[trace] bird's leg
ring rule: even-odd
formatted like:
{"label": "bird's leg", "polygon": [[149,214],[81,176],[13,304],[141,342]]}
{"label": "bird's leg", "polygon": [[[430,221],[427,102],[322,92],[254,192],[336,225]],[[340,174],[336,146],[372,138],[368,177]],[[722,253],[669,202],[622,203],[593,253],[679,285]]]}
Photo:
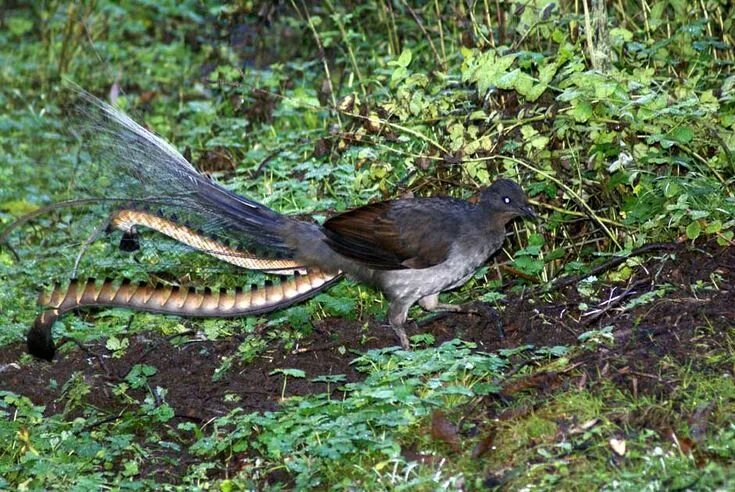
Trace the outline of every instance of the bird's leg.
{"label": "bird's leg", "polygon": [[388,316],[390,325],[398,338],[403,349],[406,350],[410,350],[410,345],[409,340],[404,328],[408,314],[408,310],[411,304],[393,300],[390,305]]}
{"label": "bird's leg", "polygon": [[448,311],[451,312],[464,312],[463,305],[459,305],[444,303],[440,303],[438,299],[438,294],[435,294],[421,298],[418,302],[421,307],[427,311],[434,312]]}
{"label": "bird's leg", "polygon": [[481,316],[487,320],[491,320],[495,324],[498,331],[498,335],[501,340],[505,338],[505,334],[503,328],[502,321],[497,311],[488,304],[481,301],[474,301],[458,305],[444,303],[440,303],[438,299],[438,294],[434,294],[429,296],[424,297],[419,300],[419,305],[424,309],[431,312],[444,311],[476,315]]}

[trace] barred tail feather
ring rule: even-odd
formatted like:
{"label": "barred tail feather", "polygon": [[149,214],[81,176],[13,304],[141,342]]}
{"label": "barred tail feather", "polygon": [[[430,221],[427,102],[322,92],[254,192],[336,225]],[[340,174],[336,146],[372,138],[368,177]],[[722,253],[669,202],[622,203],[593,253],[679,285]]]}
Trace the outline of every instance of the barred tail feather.
{"label": "barred tail feather", "polygon": [[304,276],[297,273],[291,277],[285,277],[278,283],[267,283],[263,287],[254,286],[244,289],[212,291],[208,289],[201,291],[194,289],[181,289],[175,286],[136,284],[124,279],[119,285],[108,279],[99,284],[92,278],[83,283],[73,279],[66,288],[56,285],[50,294],[43,293],[39,298],[39,304],[46,308],[36,319],[26,338],[30,354],[50,361],[56,352],[52,334],[53,323],[68,310],[85,307],[121,307],[145,311],[191,317],[236,317],[270,312],[310,298],[341,279],[341,273],[331,274],[315,269],[309,269]]}

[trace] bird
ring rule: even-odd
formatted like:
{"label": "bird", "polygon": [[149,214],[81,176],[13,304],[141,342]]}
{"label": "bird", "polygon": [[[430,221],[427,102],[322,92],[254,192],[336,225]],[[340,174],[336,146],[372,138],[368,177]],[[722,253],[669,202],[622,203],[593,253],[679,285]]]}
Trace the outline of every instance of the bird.
{"label": "bird", "polygon": [[229,262],[230,247],[206,237],[216,230],[242,242],[251,249],[237,253],[251,263],[239,266],[274,273],[294,274],[297,280],[283,280],[277,292],[271,283],[261,295],[255,287],[238,310],[239,292],[227,297],[225,293],[182,291],[172,288],[139,286],[138,296],[127,281],[116,287],[107,279],[100,287],[92,280],[83,285],[73,281],[65,291],[58,287],[40,303],[51,309],[38,317],[27,337],[29,352],[50,361],[55,351],[51,334],[51,324],[61,313],[80,306],[125,306],[145,310],[196,316],[226,316],[268,312],[305,299],[345,276],[378,289],[389,300],[388,322],[403,349],[411,349],[406,329],[409,308],[416,304],[429,311],[461,311],[467,307],[439,302],[439,293],[462,286],[503,245],[507,224],[517,218],[538,218],[520,184],[502,177],[483,189],[475,202],[446,196],[394,199],[367,204],[336,215],[319,224],[279,213],[256,201],[235,193],[198,171],[167,142],[137,124],[123,112],[82,91],[81,98],[85,102],[84,119],[97,142],[100,159],[137,184],[124,188],[146,205],[152,202],[184,215],[199,217],[203,231],[165,219],[163,210],[156,215],[145,211],[130,214],[131,197],[126,197],[126,220],[117,219],[118,227],[129,233],[140,223]]}
{"label": "bird", "polygon": [[355,280],[375,287],[385,295],[389,302],[388,321],[405,350],[410,346],[405,327],[409,308],[417,303],[428,311],[460,311],[462,306],[440,303],[438,297],[441,292],[459,287],[468,281],[478,268],[500,249],[504,241],[506,224],[517,217],[537,218],[521,187],[511,180],[499,179],[482,191],[476,204],[446,196],[389,200],[366,205],[334,216],[321,225],[297,221],[284,221],[279,233],[296,253],[296,257],[307,265],[315,265],[326,271],[339,270]]}

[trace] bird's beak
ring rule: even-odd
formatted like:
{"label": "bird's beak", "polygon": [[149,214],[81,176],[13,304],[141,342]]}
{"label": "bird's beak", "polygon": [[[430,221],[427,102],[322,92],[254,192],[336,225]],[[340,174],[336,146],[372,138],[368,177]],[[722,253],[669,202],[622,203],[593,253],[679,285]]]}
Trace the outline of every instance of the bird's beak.
{"label": "bird's beak", "polygon": [[523,218],[529,218],[533,220],[538,220],[539,218],[532,207],[532,206],[527,204],[521,207],[520,206],[521,213]]}

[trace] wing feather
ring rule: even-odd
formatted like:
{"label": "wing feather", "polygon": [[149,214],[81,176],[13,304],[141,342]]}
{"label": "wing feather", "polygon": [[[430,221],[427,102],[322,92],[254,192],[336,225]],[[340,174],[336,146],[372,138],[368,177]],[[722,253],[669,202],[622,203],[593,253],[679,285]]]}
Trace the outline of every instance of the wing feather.
{"label": "wing feather", "polygon": [[323,225],[327,243],[333,250],[346,257],[362,263],[371,268],[387,270],[428,268],[444,261],[448,256],[453,239],[458,231],[457,213],[470,205],[462,201],[442,197],[438,198],[399,200],[374,203],[345,212],[329,219]]}

